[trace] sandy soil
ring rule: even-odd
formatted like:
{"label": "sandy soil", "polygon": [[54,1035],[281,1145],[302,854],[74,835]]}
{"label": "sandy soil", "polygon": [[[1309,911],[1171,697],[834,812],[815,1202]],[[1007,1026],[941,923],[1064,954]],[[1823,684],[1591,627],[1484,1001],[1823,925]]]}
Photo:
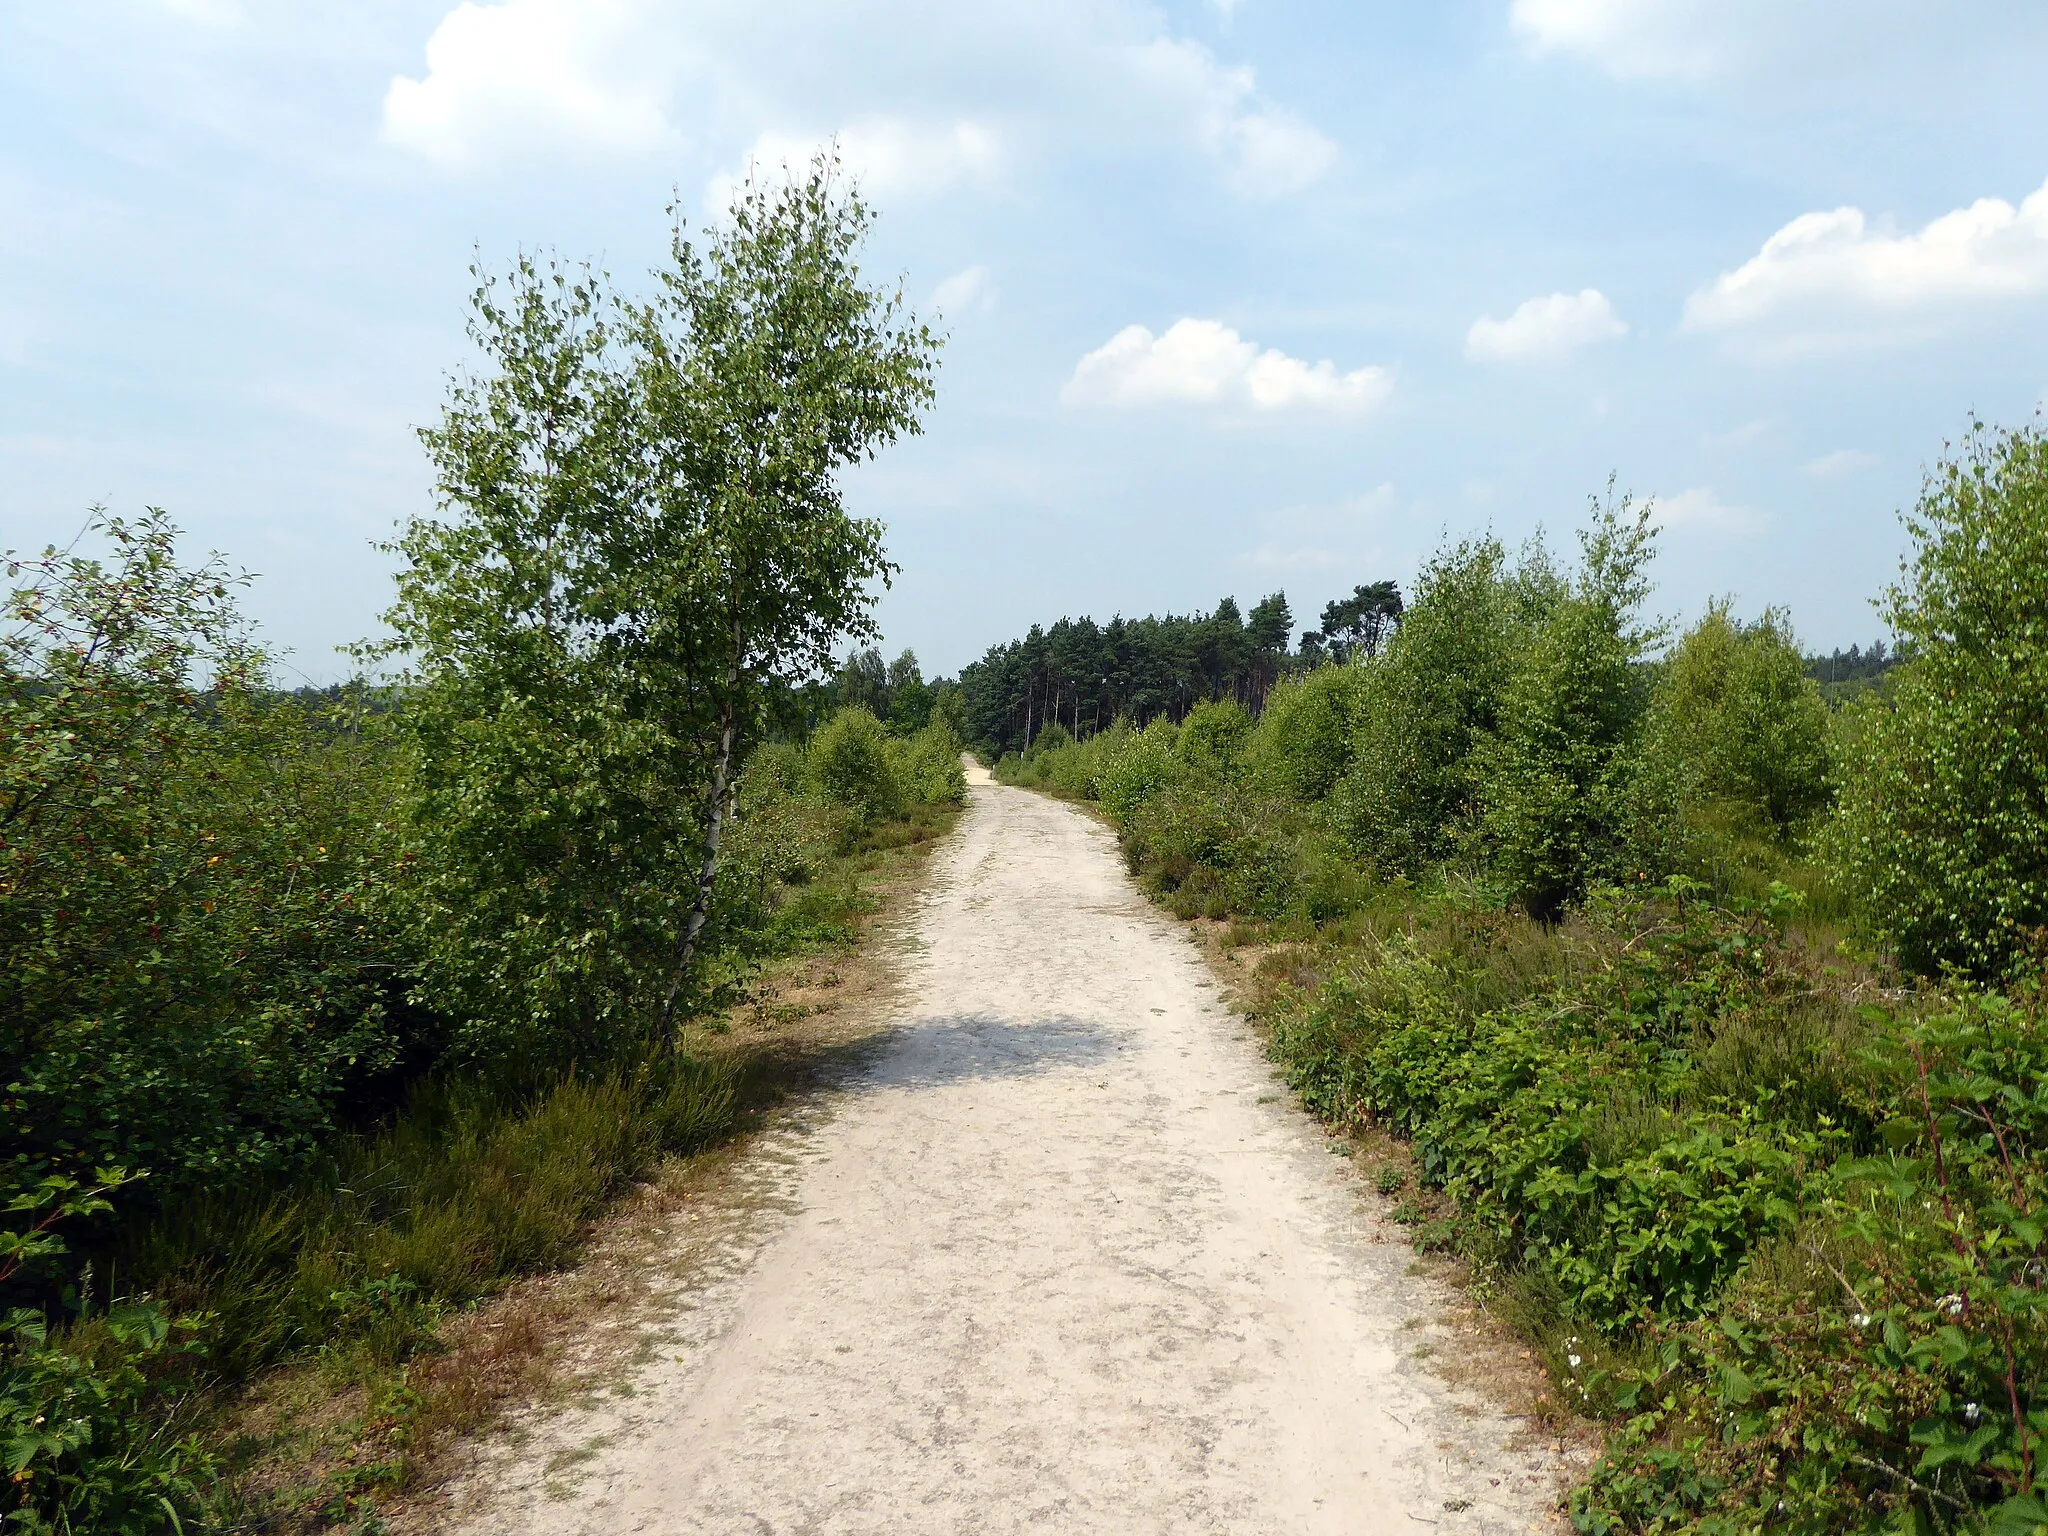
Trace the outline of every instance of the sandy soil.
{"label": "sandy soil", "polygon": [[591,1397],[487,1451],[453,1491],[468,1533],[1243,1532],[1517,1532],[1553,1526],[1561,1459],[1517,1421],[1444,1381],[1422,1357],[1461,1348],[1464,1336],[1441,1320],[1446,1303],[1351,1167],[1286,1095],[1184,932],[1150,908],[1126,879],[1109,833],[1073,809],[977,777],[971,805],[910,922],[899,1025],[747,1155],[727,1197],[677,1231],[668,1311],[636,1364]]}

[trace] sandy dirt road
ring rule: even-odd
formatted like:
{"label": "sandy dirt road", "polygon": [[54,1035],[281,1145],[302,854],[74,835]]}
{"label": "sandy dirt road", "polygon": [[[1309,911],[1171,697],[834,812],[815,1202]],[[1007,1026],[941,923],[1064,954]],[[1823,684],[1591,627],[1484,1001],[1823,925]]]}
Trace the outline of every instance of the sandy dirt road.
{"label": "sandy dirt road", "polygon": [[1127,880],[1110,834],[1070,808],[977,777],[971,805],[910,921],[901,1021],[865,1059],[752,1153],[710,1258],[677,1279],[672,1318],[624,1381],[499,1451],[464,1480],[462,1530],[483,1533],[1402,1532],[1506,1532],[1553,1526],[1558,1459],[1476,1398],[1447,1386],[1418,1355],[1461,1346],[1437,1317],[1444,1303],[1348,1164],[1288,1098],[1183,932],[1152,910]]}

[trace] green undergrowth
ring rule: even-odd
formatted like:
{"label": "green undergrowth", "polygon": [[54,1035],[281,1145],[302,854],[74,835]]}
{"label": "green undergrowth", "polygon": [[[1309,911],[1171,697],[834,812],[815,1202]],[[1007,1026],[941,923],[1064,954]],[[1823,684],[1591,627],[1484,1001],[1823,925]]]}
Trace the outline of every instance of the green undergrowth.
{"label": "green undergrowth", "polygon": [[1457,1250],[1539,1345],[1573,1406],[1609,1425],[1608,1452],[1571,1500],[1581,1531],[1960,1529],[2031,1530],[2043,1517],[2031,1489],[2047,1427],[2048,1309],[2043,1307],[2043,1201],[2048,1185],[2048,1018],[2038,994],[1936,989],[1880,1001],[1868,974],[1805,942],[1789,891],[1758,903],[1708,902],[1697,885],[1677,880],[1659,890],[1601,894],[1578,920],[1554,929],[1452,897],[1420,900],[1338,938],[1295,949],[1262,1012],[1273,1052],[1312,1111],[1336,1126],[1377,1125],[1405,1138],[1451,1215],[1418,1230],[1418,1241]]}

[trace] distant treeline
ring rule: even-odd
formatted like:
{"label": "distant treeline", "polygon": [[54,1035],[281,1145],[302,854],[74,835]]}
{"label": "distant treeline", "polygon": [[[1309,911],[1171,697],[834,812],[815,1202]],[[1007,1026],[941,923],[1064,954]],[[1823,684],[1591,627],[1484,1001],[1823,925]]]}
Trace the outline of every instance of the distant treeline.
{"label": "distant treeline", "polygon": [[[995,755],[1027,749],[1047,726],[1058,725],[1073,739],[1082,739],[1124,717],[1141,728],[1158,717],[1180,722],[1200,703],[1229,700],[1256,717],[1275,683],[1327,663],[1375,656],[1401,623],[1404,601],[1396,582],[1380,579],[1326,605],[1320,628],[1303,631],[1290,649],[1292,613],[1284,592],[1269,594],[1243,616],[1235,598],[1225,597],[1212,614],[1150,616],[1101,624],[1086,616],[1033,626],[1023,638],[991,646],[982,659],[965,667],[956,685],[946,678],[924,683],[910,651],[886,666],[877,650],[850,658],[835,681],[819,685],[805,705],[806,716],[821,719],[843,704],[865,705],[900,731],[919,729],[930,720],[933,701],[957,688],[960,717],[947,716],[957,732]],[[1844,699],[1881,680],[1908,655],[1879,638],[1867,648],[1859,645],[1804,657],[1804,671],[1832,702]]]}
{"label": "distant treeline", "polygon": [[992,646],[983,658],[963,669],[959,681],[967,737],[997,753],[1027,748],[1049,724],[1082,738],[1124,716],[1142,725],[1156,718],[1180,721],[1199,703],[1229,699],[1256,716],[1276,681],[1329,660],[1374,654],[1399,621],[1403,603],[1397,584],[1382,579],[1324,606],[1321,628],[1305,631],[1291,648],[1293,615],[1285,593],[1271,593],[1243,613],[1234,598],[1224,597],[1212,614],[1151,616],[1098,623],[1091,618],[1063,618],[1048,629],[1034,625],[1023,639]]}

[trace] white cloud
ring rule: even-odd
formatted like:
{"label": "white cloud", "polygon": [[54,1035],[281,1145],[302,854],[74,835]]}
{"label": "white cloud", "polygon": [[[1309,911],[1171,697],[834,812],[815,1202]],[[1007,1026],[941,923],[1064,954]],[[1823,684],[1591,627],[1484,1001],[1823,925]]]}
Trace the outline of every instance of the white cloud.
{"label": "white cloud", "polygon": [[1145,325],[1127,326],[1102,347],[1082,357],[1061,395],[1064,404],[1132,406],[1169,403],[1247,406],[1265,412],[1299,408],[1364,414],[1382,404],[1392,390],[1392,377],[1384,368],[1368,367],[1341,374],[1329,359],[1312,364],[1270,348],[1263,350],[1217,320],[1183,318],[1156,337]]}
{"label": "white cloud", "polygon": [[975,265],[953,275],[939,283],[933,292],[930,307],[943,316],[956,316],[975,309],[986,310],[993,306],[993,293],[989,270],[985,266]]}
{"label": "white cloud", "polygon": [[1723,502],[1709,487],[1692,488],[1673,496],[1654,498],[1654,520],[1660,528],[1723,535],[1731,535],[1752,532],[1760,528],[1762,520],[1753,510]]}
{"label": "white cloud", "polygon": [[2048,183],[2015,206],[1999,198],[1986,198],[1933,220],[1918,231],[1902,235],[1872,231],[1862,211],[1852,206],[1801,215],[1773,234],[1754,258],[1690,296],[1683,321],[1688,329],[1728,331],[1756,327],[1775,328],[1790,345],[1849,339],[1870,339],[1904,320],[1926,320],[1936,310],[1966,302],[2048,293]]}
{"label": "white cloud", "polygon": [[757,0],[745,7],[704,0],[465,0],[446,13],[428,43],[425,73],[393,79],[384,104],[385,138],[457,170],[552,149],[613,157],[705,145],[727,169],[711,191],[726,194],[750,161],[776,163],[834,137],[877,194],[924,193],[986,182],[1014,166],[1064,158],[1150,159],[1194,155],[1246,197],[1282,196],[1313,183],[1336,162],[1334,143],[1261,93],[1253,70],[1220,61],[1204,44],[1175,34],[1147,0],[987,0],[977,7],[935,12],[929,0],[882,0],[857,8],[813,0]]}
{"label": "white cloud", "polygon": [[778,178],[785,167],[801,172],[823,148],[833,144],[844,167],[870,196],[893,199],[932,195],[968,181],[986,184],[995,178],[1001,163],[1000,145],[993,129],[970,121],[924,124],[895,118],[873,117],[854,122],[836,134],[809,137],[773,131],[760,135],[737,167],[713,176],[704,193],[708,208],[723,209],[750,172]]}
{"label": "white cloud", "polygon": [[1801,466],[1804,473],[1819,478],[1836,478],[1870,467],[1877,462],[1876,456],[1865,451],[1853,449],[1841,449],[1820,456]]}
{"label": "white cloud", "polygon": [[1589,287],[1576,294],[1556,293],[1524,301],[1506,321],[1483,317],[1474,321],[1468,332],[1465,351],[1470,359],[1499,362],[1555,361],[1588,344],[1626,335],[1627,329],[1605,296]]}
{"label": "white cloud", "polygon": [[488,6],[465,0],[442,19],[426,46],[427,72],[423,78],[394,77],[383,102],[383,131],[387,139],[452,169],[506,156],[548,150],[634,156],[679,145],[682,139],[665,114],[662,50],[627,0],[512,0]]}
{"label": "white cloud", "polygon": [[1133,74],[1152,94],[1177,105],[1186,116],[1198,146],[1219,160],[1233,189],[1246,196],[1269,197],[1297,193],[1321,178],[1336,162],[1336,144],[1289,112],[1261,101],[1251,68],[1222,66],[1199,42],[1162,37],[1128,55]]}
{"label": "white cloud", "polygon": [[1702,0],[1511,0],[1510,24],[1538,54],[1563,53],[1583,57],[1618,77],[1698,77],[1711,73],[1723,60],[1724,46],[1712,25],[1725,15],[1725,7],[1711,7]]}

